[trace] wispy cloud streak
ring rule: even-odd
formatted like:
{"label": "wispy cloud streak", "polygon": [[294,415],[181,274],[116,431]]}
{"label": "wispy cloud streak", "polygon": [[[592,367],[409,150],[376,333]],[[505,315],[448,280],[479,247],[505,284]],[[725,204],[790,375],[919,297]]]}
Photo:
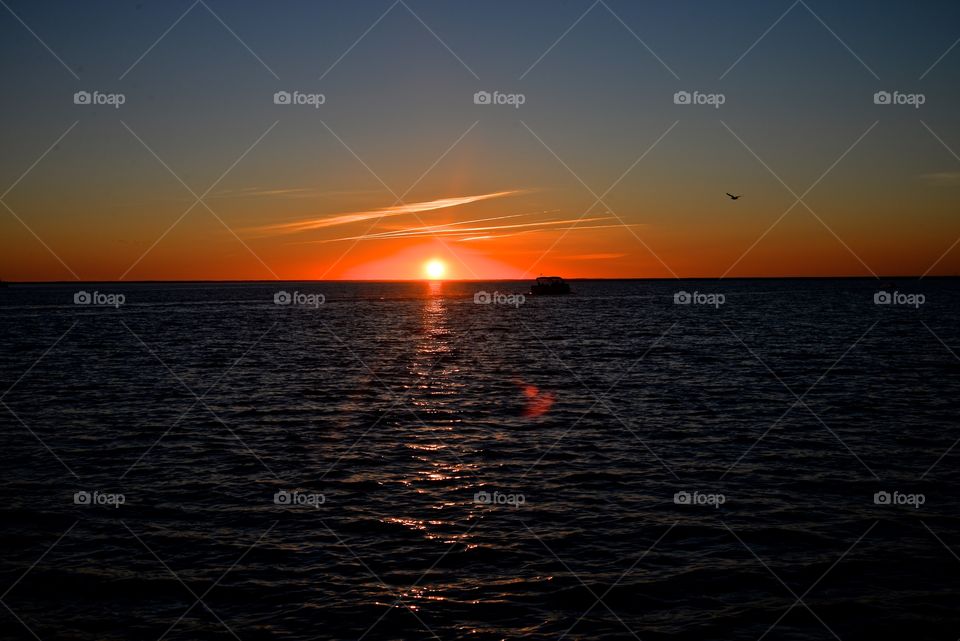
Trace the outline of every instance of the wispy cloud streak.
{"label": "wispy cloud streak", "polygon": [[[471,233],[530,227],[535,227],[574,223],[577,219],[544,221],[517,224],[469,227],[461,227],[462,223],[452,223],[447,226],[440,226],[420,227],[352,237],[325,240],[313,242],[333,242],[343,240],[370,240],[388,238],[397,238],[413,236],[437,234],[442,235],[460,235]],[[582,220],[589,221],[609,220],[613,217],[597,217]]]}
{"label": "wispy cloud streak", "polygon": [[[569,227],[547,228],[541,228],[502,234],[474,236],[456,239],[460,242],[497,239],[531,233],[556,232],[581,231],[581,230],[598,229],[633,227],[642,227],[642,224],[627,224],[619,223],[608,225],[574,225]],[[577,219],[580,221],[587,221],[593,219]],[[598,219],[603,220],[613,219],[614,217]]]}
{"label": "wispy cloud streak", "polygon": [[369,220],[444,209],[517,194],[520,190],[510,190],[485,194],[437,199],[429,201],[410,203],[372,210],[348,213],[335,216],[252,228],[248,231],[268,235],[291,234]]}
{"label": "wispy cloud streak", "polygon": [[[447,237],[462,241],[484,240],[514,236],[521,234],[554,231],[571,231],[622,227],[622,225],[577,225],[578,222],[601,222],[615,219],[609,216],[578,219],[550,220],[516,224],[465,227],[461,225],[480,221],[466,221],[426,227],[420,227],[356,236],[310,241],[297,244],[311,244],[350,241],[392,240],[404,238],[414,238],[424,236]],[[526,214],[515,214],[491,219],[511,218],[528,215]],[[519,229],[505,233],[493,234],[489,232]],[[569,227],[554,227],[558,225],[573,225]]]}

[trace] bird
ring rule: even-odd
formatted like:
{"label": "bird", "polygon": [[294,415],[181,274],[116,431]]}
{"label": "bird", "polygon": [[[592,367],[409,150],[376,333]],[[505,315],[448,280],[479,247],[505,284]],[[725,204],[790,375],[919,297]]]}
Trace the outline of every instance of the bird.
{"label": "bird", "polygon": [[734,195],[727,192],[726,195],[732,200],[736,200],[740,198],[742,196],[738,195]]}

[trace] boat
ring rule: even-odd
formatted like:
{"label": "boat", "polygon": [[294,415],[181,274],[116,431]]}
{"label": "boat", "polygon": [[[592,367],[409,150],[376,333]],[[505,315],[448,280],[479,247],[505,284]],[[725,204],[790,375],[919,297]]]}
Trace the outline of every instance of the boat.
{"label": "boat", "polygon": [[541,276],[536,279],[536,283],[531,286],[530,294],[534,296],[541,295],[565,295],[571,292],[570,286],[560,276]]}

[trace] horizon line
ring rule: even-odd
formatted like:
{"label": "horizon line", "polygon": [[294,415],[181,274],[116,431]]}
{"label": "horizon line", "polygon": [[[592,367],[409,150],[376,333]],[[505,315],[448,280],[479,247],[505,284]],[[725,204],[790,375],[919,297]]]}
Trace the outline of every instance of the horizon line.
{"label": "horizon line", "polygon": [[[123,284],[232,283],[236,284],[251,283],[312,283],[329,282],[352,283],[396,283],[465,282],[518,282],[535,280],[537,276],[526,278],[497,278],[441,279],[435,280],[423,278],[405,279],[155,279],[133,280],[28,280],[20,281],[0,280],[5,285],[63,285],[86,284]],[[959,279],[960,274],[948,275],[936,275],[905,274],[901,275],[848,275],[814,276],[793,275],[777,276],[742,276],[730,277],[708,276],[668,277],[640,277],[636,276],[614,277],[561,277],[568,281],[681,281],[704,280],[724,281],[743,280],[839,280],[930,279]]]}

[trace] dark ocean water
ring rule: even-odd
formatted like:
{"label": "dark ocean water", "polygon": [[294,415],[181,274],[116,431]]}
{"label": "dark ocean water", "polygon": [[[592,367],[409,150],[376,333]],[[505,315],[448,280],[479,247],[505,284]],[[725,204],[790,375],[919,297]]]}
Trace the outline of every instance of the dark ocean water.
{"label": "dark ocean water", "polygon": [[[521,293],[524,283],[337,283],[14,286],[0,290],[0,419],[3,492],[0,504],[0,633],[4,639],[353,639],[956,639],[960,634],[960,447],[950,450],[960,436],[960,281],[772,280],[712,282],[574,281],[574,296],[477,305],[475,292]],[[921,306],[874,304],[879,290],[925,296]],[[73,304],[80,290],[126,298],[120,307]],[[724,295],[723,305],[673,303],[678,290]],[[326,297],[316,306],[274,304],[279,291]]]}

